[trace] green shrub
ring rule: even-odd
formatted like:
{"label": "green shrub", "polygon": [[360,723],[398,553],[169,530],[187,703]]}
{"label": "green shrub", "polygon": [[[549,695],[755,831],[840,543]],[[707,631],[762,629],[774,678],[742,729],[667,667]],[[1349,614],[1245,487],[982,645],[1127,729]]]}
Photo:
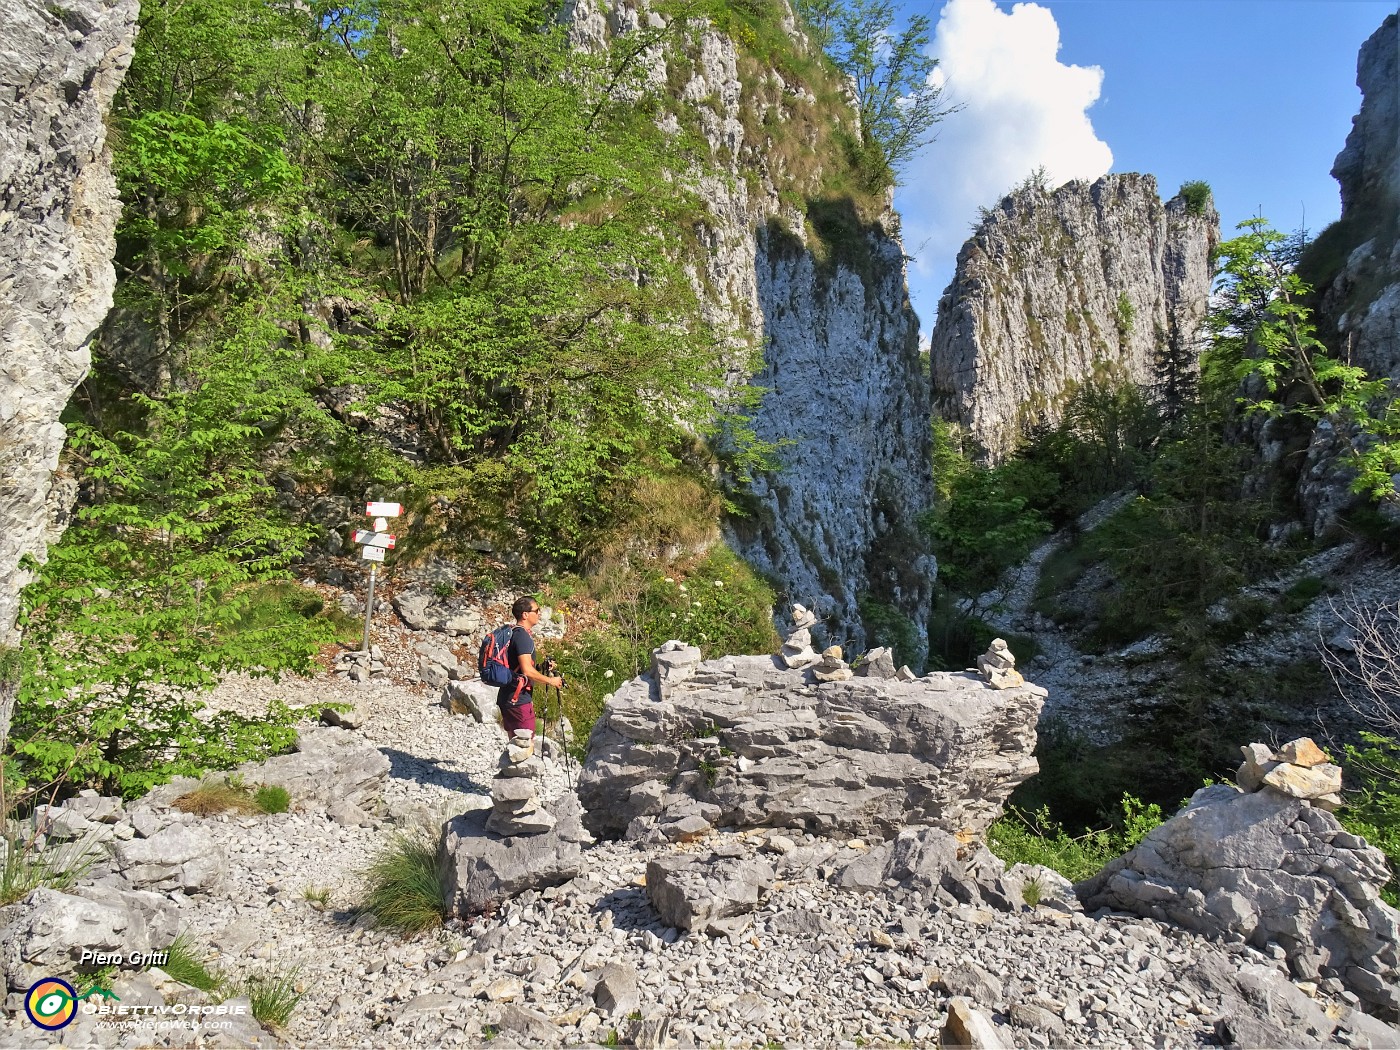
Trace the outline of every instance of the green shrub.
{"label": "green shrub", "polygon": [[290,797],[288,792],[284,787],[273,785],[262,785],[254,791],[253,799],[258,809],[265,814],[278,814],[287,812],[290,806]]}
{"label": "green shrub", "polygon": [[923,650],[915,624],[896,608],[875,599],[866,593],[858,597],[858,609],[866,634],[866,642],[869,647],[887,646],[893,648],[895,661],[901,663],[915,661],[915,655]]}
{"label": "green shrub", "polygon": [[1400,745],[1393,739],[1373,733],[1362,733],[1363,747],[1346,746],[1345,763],[1351,785],[1345,794],[1346,804],[1337,816],[1348,831],[1362,837],[1385,854],[1391,870],[1391,877],[1382,891],[1382,897],[1393,907],[1400,906]]}
{"label": "green shrub", "polygon": [[1160,806],[1145,803],[1126,793],[1121,800],[1121,814],[1113,826],[1072,835],[1062,825],[1051,818],[1048,808],[1044,807],[1030,814],[1013,807],[988,830],[988,847],[1008,866],[1017,863],[1036,864],[1051,868],[1072,882],[1082,881],[1097,873],[1110,861],[1127,852],[1164,820]]}
{"label": "green shrub", "polygon": [[1196,180],[1183,183],[1177,193],[1185,202],[1188,213],[1197,216],[1203,215],[1212,197],[1212,191],[1210,185],[1204,181]]}
{"label": "green shrub", "polygon": [[1050,499],[1059,481],[1041,465],[1014,459],[1001,466],[990,469],[976,465],[959,449],[949,424],[935,422],[933,434],[934,506],[919,522],[939,561],[939,577],[955,591],[973,596],[993,587],[1001,573],[1026,555],[1040,538],[1050,531],[1050,523],[1037,507]]}
{"label": "green shrub", "polygon": [[1125,292],[1120,292],[1116,304],[1116,323],[1121,337],[1125,338],[1131,330],[1135,317],[1135,308]]}
{"label": "green shrub", "polygon": [[381,925],[407,936],[414,936],[440,925],[448,909],[444,884],[444,871],[438,855],[437,837],[430,829],[420,828],[413,832],[397,832],[373,859],[364,874],[368,884],[366,894],[357,910],[373,915]]}

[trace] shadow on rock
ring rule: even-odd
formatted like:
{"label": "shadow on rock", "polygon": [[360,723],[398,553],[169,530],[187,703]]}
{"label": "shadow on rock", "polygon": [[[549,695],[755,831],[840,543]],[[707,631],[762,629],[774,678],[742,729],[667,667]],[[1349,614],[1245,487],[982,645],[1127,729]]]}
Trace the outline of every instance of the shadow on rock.
{"label": "shadow on rock", "polygon": [[466,794],[488,795],[489,788],[473,778],[469,773],[447,766],[436,760],[426,759],[389,747],[381,747],[381,751],[390,760],[390,776],[396,779],[436,785]]}

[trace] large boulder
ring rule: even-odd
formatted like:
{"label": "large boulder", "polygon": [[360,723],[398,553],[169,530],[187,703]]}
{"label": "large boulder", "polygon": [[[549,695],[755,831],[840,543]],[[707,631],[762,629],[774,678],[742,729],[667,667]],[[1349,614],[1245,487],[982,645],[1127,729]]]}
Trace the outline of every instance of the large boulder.
{"label": "large boulder", "polygon": [[1075,888],[1086,909],[1105,907],[1170,922],[1197,931],[1262,947],[1273,941],[1285,949],[1292,972],[1301,979],[1338,979],[1374,1011],[1390,1019],[1400,1018],[1400,914],[1380,900],[1379,891],[1390,875],[1383,853],[1343,830],[1333,814],[1269,786],[1250,794],[1221,784],[1198,791],[1184,810],[1151,832],[1138,846]]}
{"label": "large boulder", "polygon": [[638,837],[658,829],[666,839],[668,825],[700,815],[717,827],[794,827],[829,836],[860,835],[884,840],[908,825],[925,825],[977,837],[999,816],[1008,793],[1039,768],[1032,754],[1044,691],[1033,685],[998,691],[970,674],[933,674],[911,681],[870,677],[817,684],[806,668],[790,669],[771,656],[738,656],[702,662],[683,681],[669,680],[664,697],[649,676],[627,682],[611,697],[592,731],[578,789],[588,829],[597,835]]}
{"label": "large boulder", "polygon": [[344,801],[368,812],[377,812],[382,806],[381,797],[390,769],[389,759],[376,747],[357,734],[339,727],[307,727],[298,731],[297,752],[241,766],[235,771],[247,783],[281,786],[287,790],[295,807],[311,803],[327,807]]}
{"label": "large boulder", "polygon": [[85,887],[68,893],[39,887],[18,903],[0,911],[0,968],[10,991],[22,991],[42,976],[72,972],[76,966],[93,961],[83,958],[84,951],[123,955],[167,948],[176,935],[179,914],[169,901],[154,893],[126,892],[100,887]]}
{"label": "large boulder", "polygon": [[649,861],[646,874],[646,894],[663,922],[675,928],[708,932],[729,932],[720,921],[752,912],[773,887],[775,874],[771,866],[762,859],[709,854],[676,854]]}
{"label": "large boulder", "polygon": [[502,837],[487,829],[492,810],[478,810],[456,817],[444,825],[438,859],[445,873],[444,890],[451,914],[469,916],[530,889],[562,884],[578,875],[581,864],[581,845],[588,838],[582,827],[577,799],[569,793],[545,807],[555,821],[555,827],[542,834]]}

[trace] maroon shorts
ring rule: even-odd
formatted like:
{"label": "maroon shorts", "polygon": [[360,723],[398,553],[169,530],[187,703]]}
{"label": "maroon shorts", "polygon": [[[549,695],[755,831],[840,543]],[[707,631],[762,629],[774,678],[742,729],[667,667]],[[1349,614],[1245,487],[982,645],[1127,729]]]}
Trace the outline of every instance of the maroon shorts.
{"label": "maroon shorts", "polygon": [[506,703],[499,703],[498,707],[501,713],[502,724],[508,736],[518,729],[527,729],[534,733],[536,728],[536,721],[532,701],[527,701],[518,705],[513,705]]}

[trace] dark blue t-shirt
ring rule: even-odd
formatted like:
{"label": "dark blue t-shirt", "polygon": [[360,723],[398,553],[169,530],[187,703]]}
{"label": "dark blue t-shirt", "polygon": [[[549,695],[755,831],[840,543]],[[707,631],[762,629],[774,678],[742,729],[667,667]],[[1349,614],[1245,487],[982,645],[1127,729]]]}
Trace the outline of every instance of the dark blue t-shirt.
{"label": "dark blue t-shirt", "polygon": [[[528,630],[517,625],[513,630],[507,654],[510,670],[520,679],[520,656],[529,655],[533,658],[535,648],[532,636]],[[516,681],[501,687],[498,693],[498,703],[509,703],[516,698]],[[520,702],[529,702],[532,695],[532,681],[524,678],[519,697]]]}

